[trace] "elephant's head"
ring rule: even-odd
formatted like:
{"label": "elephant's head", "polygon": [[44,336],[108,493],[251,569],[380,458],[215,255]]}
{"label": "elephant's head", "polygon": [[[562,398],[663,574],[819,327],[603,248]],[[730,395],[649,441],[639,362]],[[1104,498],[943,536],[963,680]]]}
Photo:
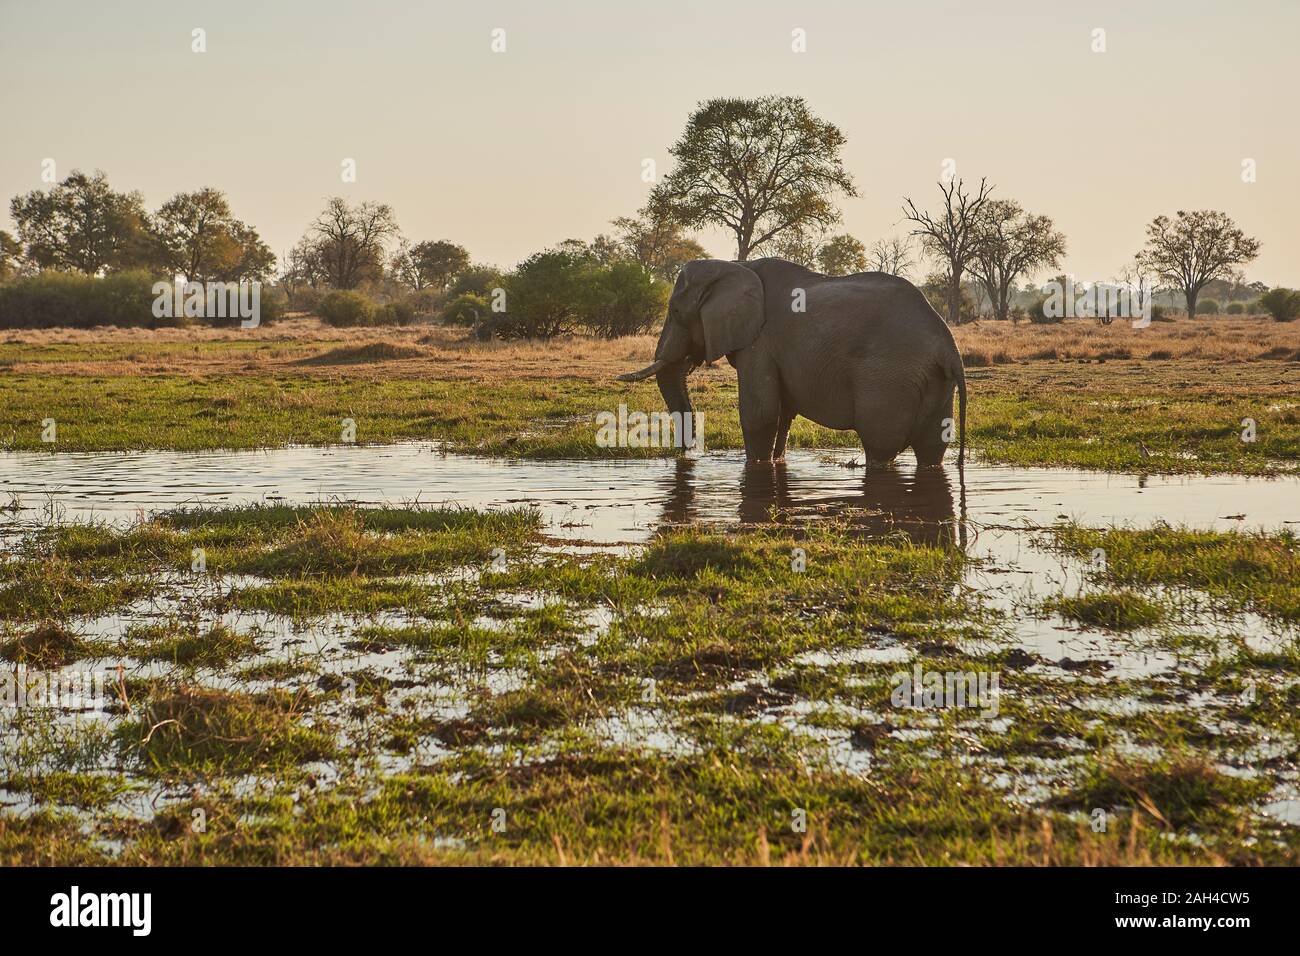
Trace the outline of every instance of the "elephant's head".
{"label": "elephant's head", "polygon": [[727,354],[749,346],[758,336],[764,317],[763,287],[756,273],[741,264],[719,260],[696,260],[685,265],[681,270],[669,302],[667,314],[652,364],[639,371],[619,376],[621,381],[638,381],[654,375],[669,412],[687,413],[693,411],[686,386],[686,375],[705,361],[714,361]]}

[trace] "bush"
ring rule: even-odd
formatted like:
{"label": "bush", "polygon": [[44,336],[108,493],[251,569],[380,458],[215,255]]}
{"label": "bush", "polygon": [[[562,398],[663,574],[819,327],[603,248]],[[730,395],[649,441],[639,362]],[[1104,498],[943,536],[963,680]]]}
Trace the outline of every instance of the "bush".
{"label": "bush", "polygon": [[1259,299],[1259,305],[1273,317],[1277,322],[1290,322],[1300,316],[1300,292],[1279,287],[1270,290],[1262,295]]}
{"label": "bush", "polygon": [[553,249],[534,254],[519,265],[517,269],[503,280],[506,296],[506,311],[497,316],[497,334],[503,338],[548,338],[574,331],[579,319],[578,307],[584,296],[582,274],[589,261],[582,253],[561,249]]}
{"label": "bush", "polygon": [[407,300],[397,300],[383,305],[376,310],[374,318],[374,324],[383,325],[410,325],[416,320],[416,314],[412,305]]}
{"label": "bush", "polygon": [[467,294],[488,297],[492,289],[501,285],[501,276],[498,270],[490,266],[473,265],[458,275],[449,288],[447,294],[449,299],[454,299]]}
{"label": "bush", "polygon": [[1059,315],[1051,315],[1045,310],[1049,298],[1043,297],[1026,307],[1026,315],[1031,324],[1056,324],[1063,322],[1063,317]]}
{"label": "bush", "polygon": [[335,290],[327,294],[318,305],[317,312],[321,319],[330,325],[338,327],[366,326],[375,324],[376,314],[375,307],[367,297],[361,293],[350,290]]}
{"label": "bush", "polygon": [[1246,313],[1245,305],[1241,302],[1235,301],[1228,304],[1225,309],[1225,314],[1232,315],[1240,315]]}
{"label": "bush", "polygon": [[667,283],[658,281],[636,262],[620,261],[605,265],[583,252],[564,248],[548,250],[531,256],[503,280],[506,291],[506,312],[491,317],[493,334],[502,338],[548,338],[579,330],[605,337],[615,337],[645,331],[661,318],[671,291]]}
{"label": "bush", "polygon": [[407,294],[401,301],[412,311],[411,312],[416,319],[431,318],[439,315],[446,300],[446,294],[439,290],[431,288],[427,288]]}
{"label": "bush", "polygon": [[451,300],[443,309],[439,317],[442,322],[455,325],[471,326],[490,315],[490,305],[487,299],[477,294],[467,293],[458,296]]}
{"label": "bush", "polygon": [[[258,326],[267,325],[283,317],[288,307],[288,292],[280,286],[263,284],[260,289],[257,302],[258,310]],[[188,318],[186,322],[195,322],[216,327],[240,327],[244,320],[239,314],[233,314],[226,317],[200,318]]]}
{"label": "bush", "polygon": [[287,296],[287,304],[290,311],[319,314],[319,307],[326,293],[318,288],[306,285],[292,287],[284,285]]}
{"label": "bush", "polygon": [[155,276],[145,271],[128,271],[101,277],[47,270],[0,287],[0,328],[29,328],[114,326],[155,328],[187,325],[193,321],[183,317],[157,318],[153,314]]}
{"label": "bush", "polygon": [[1199,315],[1211,315],[1218,314],[1220,310],[1220,305],[1216,300],[1210,299],[1205,299],[1197,303],[1196,313]]}
{"label": "bush", "polygon": [[669,283],[658,281],[636,262],[618,262],[606,267],[595,267],[584,270],[581,276],[578,307],[579,313],[578,321],[582,328],[592,334],[608,338],[641,333],[650,328],[663,316],[671,291]]}

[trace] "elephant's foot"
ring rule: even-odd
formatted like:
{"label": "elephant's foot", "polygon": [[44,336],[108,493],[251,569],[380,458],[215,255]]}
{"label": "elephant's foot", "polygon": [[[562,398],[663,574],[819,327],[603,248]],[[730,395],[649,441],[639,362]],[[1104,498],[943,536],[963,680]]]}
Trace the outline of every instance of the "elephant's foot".
{"label": "elephant's foot", "polygon": [[769,469],[773,467],[775,463],[773,459],[769,458],[763,459],[748,458],[746,462],[746,469]]}
{"label": "elephant's foot", "polygon": [[869,457],[864,460],[862,467],[866,470],[873,471],[887,470],[893,467],[894,461],[894,457],[884,458],[880,457],[874,458]]}

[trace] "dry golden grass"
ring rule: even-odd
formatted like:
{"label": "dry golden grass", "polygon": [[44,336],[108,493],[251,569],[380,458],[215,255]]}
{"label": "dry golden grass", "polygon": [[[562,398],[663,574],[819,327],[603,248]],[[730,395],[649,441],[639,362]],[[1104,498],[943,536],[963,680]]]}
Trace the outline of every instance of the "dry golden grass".
{"label": "dry golden grass", "polygon": [[358,328],[333,328],[312,317],[296,317],[254,329],[222,328],[156,329],[122,328],[17,330],[4,333],[0,343],[9,370],[19,373],[115,375],[176,373],[202,375],[291,373],[326,374],[334,367],[352,374],[371,370],[389,376],[415,378],[539,378],[576,377],[606,378],[647,362],[658,335],[633,336],[611,341],[582,336],[566,337],[548,342],[479,342],[464,328],[429,326]]}
{"label": "dry golden grass", "polygon": [[[420,326],[339,329],[311,317],[292,317],[258,329],[218,328],[158,329],[57,329],[10,331],[0,341],[5,368],[18,373],[114,375],[147,374],[294,374],[453,379],[549,378],[572,377],[602,380],[648,363],[653,355],[657,334],[605,340],[576,335],[547,342],[478,342],[463,328]],[[1154,323],[1142,330],[1120,320],[1106,327],[1090,320],[1075,320],[1049,326],[982,321],[953,330],[969,368],[1011,365],[1088,361],[1175,362],[1198,368],[1246,362],[1300,361],[1300,322],[1284,324],[1263,317],[1217,316]]]}
{"label": "dry golden grass", "polygon": [[1075,320],[1052,325],[982,321],[956,328],[953,332],[969,368],[1036,360],[1142,360],[1161,361],[1191,359],[1245,361],[1300,358],[1300,323],[1278,323],[1268,318],[1233,316],[1202,316],[1190,321],[1183,316],[1172,321],[1154,322],[1144,329],[1133,329],[1128,321],[1118,320],[1106,327],[1092,320]]}

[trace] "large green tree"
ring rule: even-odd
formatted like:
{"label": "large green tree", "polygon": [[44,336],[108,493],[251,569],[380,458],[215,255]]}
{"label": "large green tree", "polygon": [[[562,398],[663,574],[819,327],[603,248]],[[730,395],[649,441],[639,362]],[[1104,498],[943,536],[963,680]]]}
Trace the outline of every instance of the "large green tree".
{"label": "large green tree", "polygon": [[1139,255],[1139,261],[1170,286],[1181,289],[1186,297],[1189,318],[1196,315],[1197,297],[1205,285],[1216,279],[1225,279],[1233,274],[1234,267],[1253,260],[1258,254],[1260,242],[1244,233],[1225,213],[1210,210],[1178,211],[1173,219],[1160,215],[1147,226],[1148,243]]}
{"label": "large green tree", "polygon": [[817,252],[817,261],[823,273],[834,276],[843,276],[865,271],[867,267],[867,251],[862,242],[849,234],[841,234],[831,238],[824,243]]}
{"label": "large green tree", "polygon": [[93,275],[101,272],[132,268],[146,264],[150,255],[146,229],[147,217],[140,193],[117,193],[110,186],[104,173],[97,170],[92,176],[75,170],[69,176],[46,191],[37,190],[12,198],[9,210],[17,226],[18,238],[28,258],[38,266]]}
{"label": "large green tree", "polygon": [[674,168],[651,192],[646,214],[687,228],[722,227],[735,235],[737,260],[745,260],[785,232],[802,227],[807,232],[816,232],[840,220],[835,195],[857,196],[851,176],[844,170],[840,153],[847,138],[836,126],[813,115],[803,98],[769,96],[756,99],[712,99],[701,104],[690,117],[683,135],[669,150],[676,161]]}
{"label": "large green tree", "polygon": [[274,268],[275,256],[253,228],[235,218],[224,194],[217,189],[205,188],[194,192],[177,194],[162,205],[151,221],[160,264],[171,273],[184,275],[190,282],[233,281],[244,279],[263,280]]}
{"label": "large green tree", "polygon": [[1039,269],[1058,267],[1066,249],[1065,236],[1056,230],[1051,219],[1042,215],[1029,215],[1014,199],[989,200],[978,220],[977,231],[978,243],[971,270],[983,286],[998,320],[1009,319],[1011,298],[1015,291],[1017,278],[1030,276]]}
{"label": "large green tree", "polygon": [[423,241],[412,246],[403,241],[393,259],[392,268],[399,281],[417,290],[428,288],[443,291],[459,275],[470,266],[470,255],[464,247],[445,240]]}

